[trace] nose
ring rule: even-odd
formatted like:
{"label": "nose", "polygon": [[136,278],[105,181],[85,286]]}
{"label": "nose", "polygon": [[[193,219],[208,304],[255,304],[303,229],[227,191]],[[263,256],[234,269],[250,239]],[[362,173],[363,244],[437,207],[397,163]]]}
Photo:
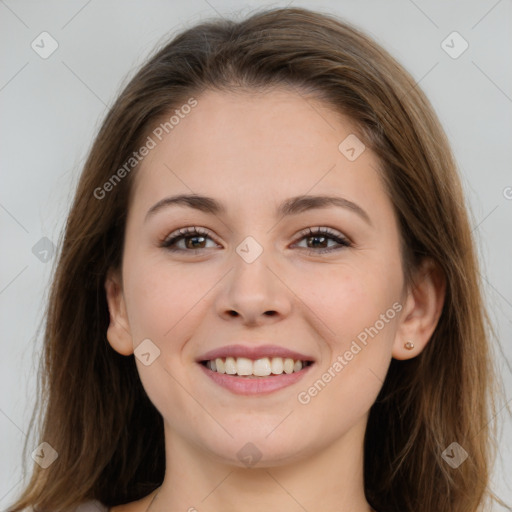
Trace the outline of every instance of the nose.
{"label": "nose", "polygon": [[293,294],[287,286],[284,272],[269,255],[269,251],[264,251],[253,261],[247,260],[235,253],[233,257],[233,267],[223,281],[216,299],[217,314],[225,320],[233,321],[235,319],[244,325],[255,326],[277,322],[289,315],[292,307],[291,297]]}

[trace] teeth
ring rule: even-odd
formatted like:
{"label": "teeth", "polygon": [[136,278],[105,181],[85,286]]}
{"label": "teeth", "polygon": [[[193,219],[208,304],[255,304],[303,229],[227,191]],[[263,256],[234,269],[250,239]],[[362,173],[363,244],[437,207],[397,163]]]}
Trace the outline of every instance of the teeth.
{"label": "teeth", "polygon": [[294,360],[291,358],[274,357],[270,358],[266,357],[254,361],[244,357],[235,358],[230,356],[226,358],[217,358],[214,360],[207,361],[206,365],[209,369],[218,373],[223,373],[231,375],[261,377],[272,375],[290,374],[301,370],[308,364],[300,360]]}
{"label": "teeth", "polygon": [[233,375],[237,373],[237,368],[235,359],[232,357],[227,357],[225,361],[225,373],[228,374]]}
{"label": "teeth", "polygon": [[252,375],[253,371],[253,363],[250,359],[239,357],[241,358],[237,358],[235,366],[237,371],[236,372],[237,374],[241,376],[246,375],[244,376]]}
{"label": "teeth", "polygon": [[264,359],[259,359],[254,361],[253,366],[253,374],[257,376],[267,376],[271,374],[271,367],[269,358],[262,358]]}
{"label": "teeth", "polygon": [[271,363],[271,370],[273,374],[278,374],[276,375],[282,374],[283,370],[283,359],[278,357],[273,357]]}
{"label": "teeth", "polygon": [[219,358],[218,358],[214,361],[213,361],[216,367],[215,369],[211,366],[212,361],[209,361],[211,370],[216,371],[223,374],[226,373],[225,370],[225,364],[223,359]]}
{"label": "teeth", "polygon": [[293,371],[294,367],[294,363],[293,359],[289,358],[286,358],[284,361],[284,372],[287,374],[291,374]]}

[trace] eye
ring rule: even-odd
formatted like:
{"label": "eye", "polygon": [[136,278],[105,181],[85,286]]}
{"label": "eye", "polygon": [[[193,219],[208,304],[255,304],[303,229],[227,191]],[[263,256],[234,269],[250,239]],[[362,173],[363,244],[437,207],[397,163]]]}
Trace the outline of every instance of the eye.
{"label": "eye", "polygon": [[[161,246],[171,251],[186,251],[191,252],[187,249],[197,250],[196,251],[207,248],[200,245],[204,244],[206,239],[209,239],[213,241],[209,235],[208,237],[208,231],[202,228],[194,227],[190,227],[188,228],[183,228],[171,234],[162,241]],[[184,242],[184,247],[177,247],[177,244],[182,241]]]}
{"label": "eye", "polygon": [[[309,228],[301,233],[302,237],[299,241],[311,239],[311,243],[307,243],[306,251],[311,254],[318,254],[327,253],[339,250],[345,247],[351,247],[352,243],[340,233],[336,232],[329,228],[325,227],[320,227],[316,228]],[[326,244],[330,240],[335,242],[339,245],[328,247],[323,247],[322,244]],[[319,250],[314,248],[320,246]]]}
{"label": "eye", "polygon": [[[307,243],[307,247],[303,248],[309,253],[314,254],[320,254],[332,252],[347,247],[351,247],[352,243],[340,233],[326,227],[320,227],[318,228],[309,228],[301,232],[302,237],[298,241],[311,239],[311,243]],[[160,246],[170,251],[178,251],[195,252],[208,248],[204,246],[207,239],[214,241],[209,235],[208,230],[197,227],[190,227],[181,229],[172,233],[161,242]],[[328,241],[333,241],[338,245],[328,246]],[[179,242],[184,242],[184,246],[178,247]]]}

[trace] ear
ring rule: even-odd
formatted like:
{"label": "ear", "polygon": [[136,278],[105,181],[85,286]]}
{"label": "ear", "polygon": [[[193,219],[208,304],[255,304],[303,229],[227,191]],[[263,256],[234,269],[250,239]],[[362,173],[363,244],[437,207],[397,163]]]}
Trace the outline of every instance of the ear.
{"label": "ear", "polygon": [[110,322],[107,331],[107,339],[114,350],[123,355],[131,355],[134,351],[133,342],[131,334],[126,310],[126,306],[122,286],[122,280],[119,272],[111,269],[107,274],[105,285],[106,295],[110,317]]}
{"label": "ear", "polygon": [[[437,264],[431,258],[425,258],[415,275],[412,285],[408,288],[404,307],[393,346],[392,355],[394,359],[403,360],[413,358],[421,353],[429,341],[436,327],[441,314],[444,303],[446,284],[444,274]],[[410,341],[415,346],[411,349],[406,349],[405,344]]]}

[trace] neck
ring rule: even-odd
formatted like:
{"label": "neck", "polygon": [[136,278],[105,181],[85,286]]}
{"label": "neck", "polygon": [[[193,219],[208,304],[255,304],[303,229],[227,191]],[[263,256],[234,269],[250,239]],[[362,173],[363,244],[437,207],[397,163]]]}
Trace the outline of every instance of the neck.
{"label": "neck", "polygon": [[254,467],[249,468],[230,465],[188,443],[165,425],[166,453],[166,471],[164,481],[160,489],[156,492],[147,512],[181,511],[186,512],[242,511],[247,512],[266,511],[313,512],[331,510],[339,512],[372,512],[365,498],[363,480],[363,445],[366,417],[364,422],[321,451],[299,458],[288,464],[263,459]]}

